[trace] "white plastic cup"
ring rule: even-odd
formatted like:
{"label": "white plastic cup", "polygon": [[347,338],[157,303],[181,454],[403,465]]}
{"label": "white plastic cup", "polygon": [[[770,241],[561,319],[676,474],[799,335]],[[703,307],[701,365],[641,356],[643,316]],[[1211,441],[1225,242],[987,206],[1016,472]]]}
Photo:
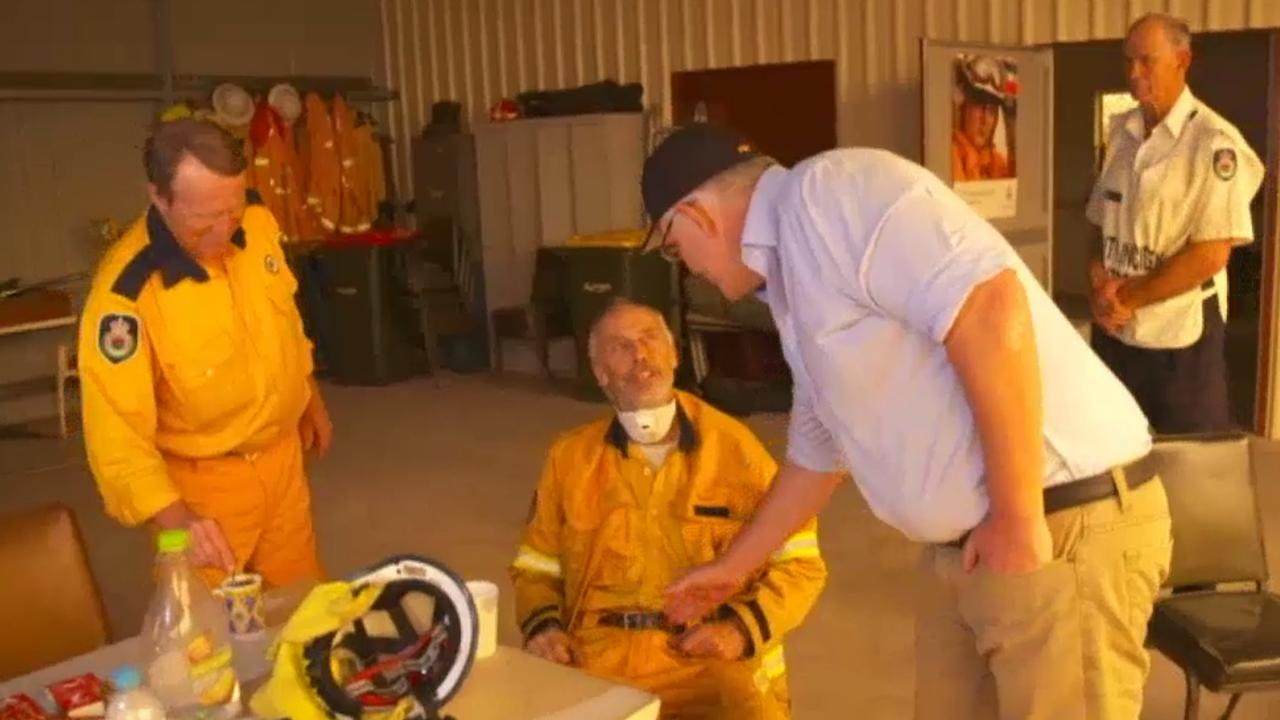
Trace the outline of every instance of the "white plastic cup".
{"label": "white plastic cup", "polygon": [[466,586],[472,597],[477,610],[478,624],[477,659],[484,659],[494,654],[496,650],[497,623],[499,592],[498,586],[493,582],[481,580],[467,582]]}

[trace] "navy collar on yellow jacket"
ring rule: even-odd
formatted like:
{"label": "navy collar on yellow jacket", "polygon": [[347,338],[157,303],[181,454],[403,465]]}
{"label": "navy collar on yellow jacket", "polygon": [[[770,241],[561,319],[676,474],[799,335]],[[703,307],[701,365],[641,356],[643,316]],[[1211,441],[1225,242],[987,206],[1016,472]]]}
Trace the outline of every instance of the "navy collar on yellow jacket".
{"label": "navy collar on yellow jacket", "polygon": [[[157,209],[153,205],[147,212],[147,228],[150,251],[157,268],[161,273],[165,288],[171,287],[184,279],[191,279],[197,282],[206,282],[209,278],[208,271],[183,249]],[[231,243],[242,250],[246,246],[243,227],[236,230],[231,239]]]}
{"label": "navy collar on yellow jacket", "polygon": [[[695,427],[681,404],[677,399],[675,419],[678,429],[678,448],[683,452],[689,452],[697,448],[700,443],[700,438]],[[608,444],[616,448],[624,457],[628,456],[628,448],[630,439],[616,415],[607,429],[605,439]]]}
{"label": "navy collar on yellow jacket", "polygon": [[[209,279],[208,272],[182,248],[155,205],[149,207],[145,218],[148,241],[124,268],[112,287],[112,292],[132,300],[137,299],[147,279],[155,272],[160,272],[164,287],[168,289],[185,279],[203,283]],[[245,232],[242,226],[232,236],[231,243],[239,249],[246,248]]]}

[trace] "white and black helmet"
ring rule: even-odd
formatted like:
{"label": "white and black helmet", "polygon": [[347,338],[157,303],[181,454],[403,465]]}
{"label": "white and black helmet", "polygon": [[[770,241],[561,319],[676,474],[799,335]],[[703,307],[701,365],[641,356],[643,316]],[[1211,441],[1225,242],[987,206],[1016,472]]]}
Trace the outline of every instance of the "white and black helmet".
{"label": "white and black helmet", "polygon": [[374,586],[382,587],[370,608],[362,615],[336,631],[311,639],[302,650],[309,683],[332,717],[359,720],[367,713],[388,712],[409,697],[417,702],[409,718],[439,718],[438,710],[458,692],[472,665],[477,644],[477,612],[465,583],[443,565],[419,556],[398,556],[357,575],[351,582],[353,594]]}

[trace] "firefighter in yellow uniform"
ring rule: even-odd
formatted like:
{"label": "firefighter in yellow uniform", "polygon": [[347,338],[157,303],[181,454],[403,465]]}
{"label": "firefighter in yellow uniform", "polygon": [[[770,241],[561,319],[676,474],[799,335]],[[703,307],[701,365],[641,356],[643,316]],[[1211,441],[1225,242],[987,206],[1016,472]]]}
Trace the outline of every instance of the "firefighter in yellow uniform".
{"label": "firefighter in yellow uniform", "polygon": [[295,281],[285,263],[279,241],[280,229],[269,211],[246,196],[244,159],[239,142],[211,122],[183,119],[158,125],[144,152],[153,205],[107,252],[95,276],[80,325],[79,364],[83,390],[83,419],[88,458],[108,513],[126,525],[190,529],[193,539],[193,560],[211,584],[235,569],[257,570],[271,586],[320,577],[302,454],[305,447],[323,453],[331,441],[332,425],[312,377],[311,350],[294,303]]}
{"label": "firefighter in yellow uniform", "polygon": [[827,571],[819,553],[815,521],[810,521],[780,549],[739,594],[702,622],[676,627],[663,616],[664,588],[690,568],[714,558],[726,546],[766,492],[777,467],[765,448],[745,426],[695,397],[672,389],[676,353],[672,336],[660,313],[621,301],[608,309],[591,329],[591,367],[616,410],[615,416],[584,425],[560,437],[550,450],[511,571],[515,587],[516,612],[528,652],[653,692],[662,699],[662,718],[776,719],[790,717],[782,638],[806,616],[824,585]]}

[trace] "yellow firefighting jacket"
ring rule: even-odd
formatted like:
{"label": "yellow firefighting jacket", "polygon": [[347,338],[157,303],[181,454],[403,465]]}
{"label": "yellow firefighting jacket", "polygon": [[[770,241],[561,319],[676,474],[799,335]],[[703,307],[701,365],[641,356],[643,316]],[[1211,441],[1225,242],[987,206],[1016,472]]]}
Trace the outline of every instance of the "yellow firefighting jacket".
{"label": "yellow firefighting jacket", "polygon": [[[284,240],[294,239],[295,227],[291,195],[295,192],[293,176],[292,155],[275,123],[269,119],[264,122],[269,128],[258,144],[254,142],[248,177],[251,187],[258,191],[265,205],[279,224]],[[274,114],[273,110],[264,104],[260,107],[259,112]]]}
{"label": "yellow firefighting jacket", "polygon": [[338,150],[341,197],[339,231],[347,234],[367,231],[371,227],[372,215],[367,205],[368,195],[367,167],[362,163],[362,152],[356,127],[356,113],[341,96],[335,96],[332,105],[332,118],[335,137]]}
{"label": "yellow firefighting jacket", "polygon": [[297,284],[285,262],[276,221],[262,205],[249,204],[233,242],[236,247],[221,269],[201,265],[184,252],[154,207],[132,225],[107,252],[94,277],[80,323],[78,363],[82,386],[82,412],[88,460],[109,514],[128,525],[139,524],[180,497],[166,469],[165,457],[206,458],[261,449],[295,428],[310,398],[311,345],[305,335],[294,299]]}
{"label": "yellow firefighting jacket", "polygon": [[[561,435],[549,451],[511,572],[515,588],[517,618],[526,639],[554,620],[572,632],[582,614],[615,609],[658,611],[664,606],[664,588],[688,569],[711,560],[723,552],[763,498],[777,470],[776,463],[748,428],[695,397],[678,391],[679,443],[656,471],[631,444],[617,419],[602,419]],[[825,583],[826,569],[819,551],[815,521],[811,521],[789,539],[754,576],[745,591],[727,604],[750,632],[753,652],[764,654],[807,615]]]}
{"label": "yellow firefighting jacket", "polygon": [[303,148],[307,191],[306,204],[317,226],[325,233],[337,232],[342,203],[341,170],[336,136],[334,131],[333,120],[323,99],[317,93],[308,93],[305,98],[305,134]]}
{"label": "yellow firefighting jacket", "polygon": [[308,185],[307,170],[298,139],[306,134],[297,132],[294,126],[284,125],[282,132],[283,148],[285,157],[287,197],[290,220],[286,225],[285,234],[288,240],[297,241],[317,240],[323,236],[316,217],[307,204],[307,189]]}

